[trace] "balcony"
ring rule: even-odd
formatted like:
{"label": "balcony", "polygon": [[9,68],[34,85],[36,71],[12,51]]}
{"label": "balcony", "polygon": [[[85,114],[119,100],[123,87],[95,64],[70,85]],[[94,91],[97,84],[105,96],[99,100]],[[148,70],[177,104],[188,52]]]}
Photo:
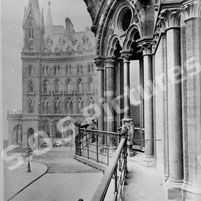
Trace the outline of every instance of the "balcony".
{"label": "balcony", "polygon": [[[87,165],[95,168],[99,170],[104,173],[101,181],[97,189],[93,194],[91,201],[131,201],[135,200],[148,201],[153,201],[158,200],[165,201],[167,200],[162,178],[159,175],[155,168],[151,167],[147,167],[144,163],[144,154],[141,152],[136,152],[134,157],[128,158],[127,147],[127,132],[122,131],[117,133],[100,131],[96,130],[90,130],[78,128],[77,135],[75,140],[76,146],[75,159]],[[144,135],[144,129],[137,128],[135,131],[136,135],[136,139],[134,139],[136,146],[140,146],[144,147],[144,140],[140,138]]]}

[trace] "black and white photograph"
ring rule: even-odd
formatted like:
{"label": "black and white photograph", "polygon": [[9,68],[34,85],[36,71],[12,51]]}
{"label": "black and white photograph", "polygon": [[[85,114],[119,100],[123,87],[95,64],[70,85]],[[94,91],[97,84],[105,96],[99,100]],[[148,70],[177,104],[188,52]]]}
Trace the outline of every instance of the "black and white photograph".
{"label": "black and white photograph", "polygon": [[201,0],[0,0],[0,47],[1,51],[0,88],[0,111],[1,115],[0,128],[0,201],[201,201]]}

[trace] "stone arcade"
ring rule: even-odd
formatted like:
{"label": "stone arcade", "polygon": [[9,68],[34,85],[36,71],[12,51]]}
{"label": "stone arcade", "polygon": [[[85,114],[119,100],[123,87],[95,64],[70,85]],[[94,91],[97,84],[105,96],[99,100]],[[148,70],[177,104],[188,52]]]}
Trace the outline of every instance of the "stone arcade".
{"label": "stone arcade", "polygon": [[[140,117],[141,127],[145,129],[145,139],[151,140],[162,139],[162,141],[158,141],[145,143],[145,154],[148,162],[154,162],[157,168],[163,177],[168,189],[168,195],[169,199],[196,200],[201,200],[201,165],[199,160],[201,152],[201,79],[200,75],[201,45],[200,32],[201,34],[201,2],[198,0],[177,0],[173,1],[169,0],[150,0],[146,1],[140,0],[84,0],[93,22],[92,30],[96,37],[96,63],[98,71],[99,83],[99,97],[105,99],[102,106],[106,103],[110,106],[110,112],[102,113],[99,118],[99,129],[109,131],[115,131],[122,118],[126,121],[131,120],[130,109],[130,101],[132,97],[130,86],[130,62],[134,60],[139,60],[140,66],[141,88],[144,93],[144,97]],[[115,107],[111,105],[112,100],[122,94],[124,88],[124,97],[117,100],[116,107],[124,108],[124,112],[123,116],[117,113]],[[122,80],[116,75],[123,74]]]}

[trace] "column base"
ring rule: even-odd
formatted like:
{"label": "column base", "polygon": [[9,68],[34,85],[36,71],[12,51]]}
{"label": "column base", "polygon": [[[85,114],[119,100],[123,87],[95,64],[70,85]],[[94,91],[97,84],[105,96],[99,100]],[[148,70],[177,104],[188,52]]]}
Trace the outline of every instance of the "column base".
{"label": "column base", "polygon": [[170,178],[169,178],[166,183],[165,182],[167,192],[168,200],[181,201],[182,201],[182,192],[181,188],[183,183],[183,180],[174,180]]}
{"label": "column base", "polygon": [[194,201],[200,201],[201,199],[201,186],[190,184],[192,183],[184,183],[181,188],[182,188],[182,201],[189,201],[193,200]]}
{"label": "column base", "polygon": [[150,156],[145,156],[142,162],[141,161],[141,165],[148,167],[155,167],[155,158],[152,156],[148,157]]}

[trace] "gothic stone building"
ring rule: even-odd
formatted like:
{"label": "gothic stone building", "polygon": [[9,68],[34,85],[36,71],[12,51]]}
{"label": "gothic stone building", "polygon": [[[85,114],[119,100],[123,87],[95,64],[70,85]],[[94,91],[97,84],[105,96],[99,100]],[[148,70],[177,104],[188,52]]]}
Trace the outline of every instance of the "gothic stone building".
{"label": "gothic stone building", "polygon": [[[161,174],[167,187],[169,198],[173,200],[201,200],[201,105],[201,62],[201,0],[195,0],[99,0],[84,0],[93,22],[92,29],[96,37],[96,62],[98,70],[99,84],[99,97],[105,100],[104,104],[99,103],[102,108],[102,112],[99,118],[99,129],[109,131],[115,131],[122,118],[124,122],[132,121],[130,107],[130,103],[135,100],[135,89],[130,88],[130,81],[134,78],[134,74],[130,73],[132,68],[140,68],[140,72],[141,86],[139,87],[142,100],[140,117],[141,127],[145,129],[145,139],[150,141],[145,142],[145,156],[148,163],[154,162],[158,170]],[[106,104],[109,106],[108,113],[103,112]],[[138,63],[136,66],[131,66],[131,63],[137,59]],[[119,108],[124,109],[124,113],[120,112]],[[111,103],[116,98],[116,104]]]}
{"label": "gothic stone building", "polygon": [[96,70],[94,66],[95,44],[95,40],[94,35],[89,28],[82,32],[75,32],[71,20],[68,18],[65,19],[65,27],[58,25],[53,25],[53,22],[49,3],[46,25],[44,22],[43,12],[39,8],[38,0],[29,0],[28,6],[25,10],[23,23],[24,43],[21,55],[22,63],[22,84],[23,88],[22,101],[22,112],[18,111],[8,111],[9,129],[9,144],[18,144],[23,147],[27,147],[27,137],[38,131],[44,131],[55,141],[59,138],[64,137],[61,132],[57,129],[57,122],[64,117],[70,116],[74,121],[79,120],[83,121],[83,116],[81,113],[81,109],[88,105],[93,104],[97,99]]}

